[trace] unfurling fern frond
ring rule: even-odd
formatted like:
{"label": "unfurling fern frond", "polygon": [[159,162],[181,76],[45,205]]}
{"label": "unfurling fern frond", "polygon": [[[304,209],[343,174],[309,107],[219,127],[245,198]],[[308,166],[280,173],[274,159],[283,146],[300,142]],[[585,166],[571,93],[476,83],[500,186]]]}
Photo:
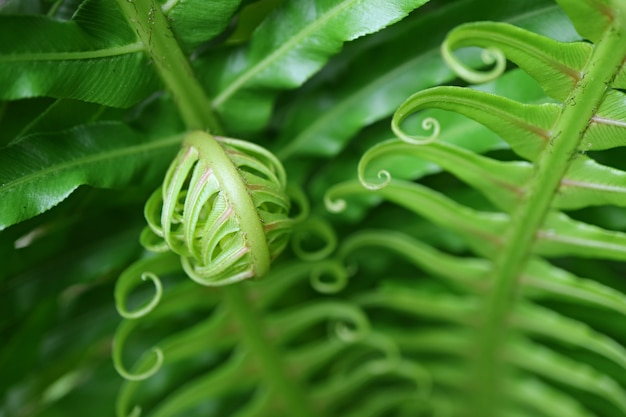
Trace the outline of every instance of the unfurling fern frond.
{"label": "unfurling fern frond", "polygon": [[[116,331],[113,350],[114,367],[127,380],[118,397],[117,413],[119,417],[146,415],[164,417],[209,407],[214,415],[253,416],[312,416],[384,411],[395,406],[386,397],[376,396],[363,408],[352,408],[347,399],[369,389],[371,383],[381,379],[401,389],[391,398],[402,401],[408,409],[423,409],[432,384],[429,373],[402,355],[396,343],[386,335],[372,331],[369,320],[360,307],[349,301],[325,297],[305,298],[312,293],[333,294],[345,286],[348,274],[342,264],[324,258],[335,249],[337,239],[331,226],[314,217],[300,223],[288,218],[290,203],[285,190],[285,176],[281,165],[272,155],[257,146],[233,139],[217,138],[200,132],[189,134],[166,175],[162,189],[157,190],[145,205],[149,226],[142,235],[142,244],[156,253],[131,265],[118,280],[115,295],[119,313],[125,318]],[[285,248],[288,234],[295,222],[293,251],[300,259],[269,270],[269,262]],[[127,346],[141,346],[146,350],[130,369],[126,367]],[[151,281],[157,290],[146,302],[136,290],[143,280]],[[152,329],[166,324],[173,327],[155,333],[169,335],[161,340],[155,339]],[[183,271],[195,281],[171,282]],[[322,241],[321,247],[309,248],[307,241]],[[298,218],[306,217],[307,205],[300,201],[302,213]],[[247,279],[268,274],[263,280]],[[134,341],[139,333],[145,342]]]}
{"label": "unfurling fern frond", "polygon": [[[450,416],[626,416],[626,352],[624,331],[589,318],[599,311],[622,323],[626,309],[625,287],[600,275],[582,278],[574,265],[576,258],[626,262],[626,233],[577,220],[576,211],[589,207],[626,206],[626,172],[595,161],[593,152],[626,146],[625,89],[626,29],[626,4],[619,0],[559,0],[585,42],[562,43],[507,24],[490,22],[465,24],[450,32],[442,48],[443,56],[461,76],[471,82],[484,82],[498,76],[505,69],[504,56],[536,80],[549,98],[545,103],[523,103],[482,91],[461,87],[437,87],[415,93],[396,110],[391,127],[398,138],[374,146],[364,155],[359,166],[359,180],[338,184],[326,194],[328,209],[343,210],[349,196],[374,195],[414,213],[460,239],[467,252],[451,254],[403,233],[386,230],[358,232],[340,244],[339,257],[344,261],[370,246],[395,253],[428,276],[439,281],[398,279],[354,299],[371,317],[388,317],[378,324],[406,355],[414,356],[434,378],[432,401],[435,409],[445,409],[441,397],[453,398]],[[429,117],[421,124],[434,133],[426,138],[405,132],[405,120],[424,109],[438,109],[463,114],[498,134],[517,156],[504,160],[478,155],[456,145],[437,141],[438,121]],[[368,165],[377,159],[394,155],[429,161],[457,177],[484,197],[469,204],[419,183],[396,179],[386,170],[377,171],[378,180],[370,180]],[[466,67],[454,58],[454,50],[468,46],[485,48],[487,58],[496,64],[493,71],[481,72]],[[390,323],[406,320],[422,323],[407,333]]]}
{"label": "unfurling fern frond", "polygon": [[[160,301],[150,313],[122,323],[116,334],[114,352],[116,367],[128,379],[118,397],[117,416],[146,415],[164,417],[184,414],[191,410],[211,410],[209,415],[250,416],[298,416],[345,415],[348,410],[355,416],[392,408],[400,401],[412,410],[424,409],[432,382],[429,374],[420,365],[406,359],[393,339],[371,329],[369,319],[360,307],[348,301],[327,297],[302,302],[302,296],[310,293],[320,275],[342,274],[341,266],[324,261],[311,263],[298,261],[285,263],[273,269],[265,279],[221,287],[200,287],[189,280],[164,293]],[[147,349],[153,341],[152,328],[165,322],[176,321],[164,339],[155,341],[158,347],[146,351],[136,362],[131,371],[126,371],[122,351],[127,341],[139,329]],[[348,400],[361,392],[368,392],[372,384],[381,379],[398,390],[392,398],[378,395],[357,408]]]}
{"label": "unfurling fern frond", "polygon": [[289,217],[290,201],[285,191],[286,179],[282,165],[273,155],[261,147],[239,140],[215,137],[205,133],[197,132],[189,135],[185,140],[182,148],[166,175],[162,188],[156,191],[146,204],[145,215],[154,237],[146,230],[143,239],[156,250],[166,247],[180,255],[185,272],[193,279],[204,285],[223,285],[254,277],[260,277],[268,273],[270,260],[274,258],[284,249],[291,226]]}
{"label": "unfurling fern frond", "polygon": [[[156,360],[150,368],[134,373],[126,371],[122,363],[122,348],[131,331],[151,312],[150,320],[158,319],[163,313],[172,314],[189,305],[174,303],[174,309],[167,304],[159,306],[163,293],[162,277],[183,270],[193,280],[206,286],[221,286],[268,274],[270,262],[284,250],[294,221],[289,218],[290,200],[286,192],[286,176],[281,163],[265,149],[244,141],[213,136],[203,132],[192,132],[185,137],[181,149],[166,174],[162,187],[156,190],[146,204],[145,215],[148,225],[141,237],[142,244],[157,255],[140,260],[124,271],[117,284],[115,294],[119,313],[128,320],[122,323],[115,337],[114,361],[117,369],[128,380],[141,381],[155,374],[164,363],[163,348],[153,348]],[[153,296],[139,308],[129,311],[126,306],[130,294],[141,283],[137,278],[153,281],[156,290]],[[207,299],[200,307],[210,308],[215,305]],[[190,296],[195,299],[197,291],[191,290]],[[178,292],[190,293],[183,290],[179,287]]]}
{"label": "unfurling fern frond", "polygon": [[[182,268],[190,278],[203,285],[210,286],[226,285],[254,277],[262,277],[268,273],[270,262],[284,250],[294,221],[289,218],[290,200],[286,193],[286,177],[282,165],[272,154],[261,147],[239,140],[215,137],[205,132],[194,132],[187,135],[178,154],[167,172],[162,186],[155,191],[145,205],[145,216],[149,226],[142,232],[141,241],[146,249],[159,254],[139,261],[129,267],[118,280],[115,293],[119,313],[128,320],[144,316],[156,307],[162,295],[162,286],[159,275],[169,274]],[[156,294],[138,310],[127,311],[126,298],[140,283],[138,277],[154,282]],[[173,260],[172,253],[180,256],[180,263]]]}

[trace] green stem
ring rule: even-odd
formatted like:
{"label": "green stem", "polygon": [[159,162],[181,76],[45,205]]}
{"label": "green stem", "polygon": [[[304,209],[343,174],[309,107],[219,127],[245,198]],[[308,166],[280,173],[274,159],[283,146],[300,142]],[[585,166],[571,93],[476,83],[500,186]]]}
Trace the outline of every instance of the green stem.
{"label": "green stem", "polygon": [[285,414],[294,417],[311,417],[315,415],[300,385],[295,378],[289,375],[279,352],[273,346],[264,331],[264,326],[259,314],[252,306],[246,295],[244,288],[240,285],[224,286],[223,293],[224,297],[236,319],[242,328],[241,334],[250,351],[256,356],[264,377],[270,384],[274,394],[279,396],[284,402]]}
{"label": "green stem", "polygon": [[[211,102],[202,89],[178,44],[159,5],[152,0],[117,0],[119,6],[129,22],[135,29],[146,51],[154,62],[160,76],[173,96],[186,125],[191,130],[209,130],[216,135],[222,132],[216,117],[212,112]],[[257,311],[255,311],[246,298],[245,291],[241,285],[234,285],[223,288],[223,296],[235,318],[242,328],[241,335],[252,354],[256,357],[264,375],[274,393],[283,399],[287,415],[297,417],[313,417],[314,413],[301,387],[288,373],[281,356],[264,333],[264,327]]]}
{"label": "green stem", "polygon": [[213,112],[211,101],[207,96],[199,82],[195,77],[187,58],[181,49],[169,25],[167,18],[162,12],[159,4],[153,0],[117,0],[118,5],[130,24],[135,30],[146,51],[151,58],[161,78],[172,95],[175,102],[187,127],[192,130],[207,130],[215,134],[221,134],[222,129],[216,116]]}
{"label": "green stem", "polygon": [[507,338],[509,315],[514,305],[520,274],[524,270],[536,239],[536,233],[542,225],[546,215],[550,210],[554,196],[571,162],[578,152],[579,146],[590,121],[621,65],[626,54],[626,45],[622,37],[622,21],[615,21],[595,48],[589,62],[583,70],[583,76],[572,93],[564,103],[561,115],[552,132],[552,138],[536,165],[536,172],[530,183],[524,200],[512,217],[512,223],[501,252],[495,260],[492,291],[488,295],[483,307],[483,323],[478,341],[476,366],[473,383],[475,388],[476,411],[471,415],[485,417],[495,417],[499,408],[497,404],[503,397],[503,352]]}

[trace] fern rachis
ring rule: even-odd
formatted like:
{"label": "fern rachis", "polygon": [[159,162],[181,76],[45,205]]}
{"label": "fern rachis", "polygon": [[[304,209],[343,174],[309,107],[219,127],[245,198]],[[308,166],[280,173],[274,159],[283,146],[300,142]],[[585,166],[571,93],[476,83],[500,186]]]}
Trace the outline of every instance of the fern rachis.
{"label": "fern rachis", "polygon": [[[472,295],[461,299],[473,300],[464,311],[444,313],[444,298],[439,307],[430,307],[430,314],[441,311],[442,317],[470,316],[474,319],[461,325],[473,329],[471,333],[466,333],[469,369],[468,392],[473,405],[471,415],[490,416],[503,415],[503,409],[510,410],[515,384],[509,381],[515,377],[514,368],[522,366],[512,359],[517,345],[522,345],[518,335],[527,331],[513,325],[518,307],[524,304],[527,271],[548,246],[570,243],[571,250],[583,255],[623,259],[624,234],[598,230],[596,238],[580,239],[554,235],[577,235],[588,226],[571,221],[557,211],[563,204],[563,193],[577,193],[576,205],[597,204],[590,195],[585,199],[584,181],[578,182],[568,179],[581,165],[588,164],[587,172],[600,187],[610,187],[613,181],[622,181],[622,172],[600,179],[600,174],[594,174],[585,150],[604,148],[602,136],[592,129],[598,124],[621,125],[618,120],[608,122],[599,114],[610,110],[603,106],[614,94],[623,95],[611,87],[621,77],[626,45],[623,41],[626,10],[618,2],[602,5],[562,1],[563,6],[571,15],[577,27],[583,27],[583,9],[597,7],[595,14],[605,19],[602,28],[593,33],[594,48],[585,43],[557,45],[552,41],[503,24],[479,23],[462,26],[451,33],[443,47],[447,59],[465,76],[482,82],[504,68],[501,64],[489,75],[476,74],[455,61],[450,49],[475,45],[488,48],[495,44],[497,49],[487,49],[501,63],[503,53],[540,82],[546,92],[561,103],[521,104],[484,93],[453,87],[438,87],[418,93],[408,99],[395,113],[392,126],[401,141],[391,141],[373,148],[364,156],[359,172],[361,183],[373,192],[460,234],[474,252],[486,258],[488,267],[482,266],[476,278],[463,277],[454,269],[443,273],[445,255],[435,252],[418,256],[417,242],[408,243],[416,253],[410,256],[407,248],[400,251],[416,263],[451,282],[458,283]],[[435,124],[434,132],[429,138],[409,135],[399,126],[407,117],[418,111],[433,107],[458,112],[474,119],[500,134],[518,154],[532,163],[532,169],[528,169],[467,154],[466,161],[452,162],[462,150],[450,145],[433,143],[439,133],[436,119],[424,119],[423,129]],[[483,193],[495,207],[507,214],[500,224],[495,213],[482,213],[451,205],[447,198],[392,178],[387,171],[379,171],[380,184],[370,183],[364,179],[366,166],[376,158],[406,151],[415,157],[435,161]],[[626,413],[626,392],[613,380],[604,388],[589,386],[581,389],[604,394],[621,413]],[[344,208],[343,196],[367,192],[347,183],[336,187],[327,194],[327,206],[334,210]],[[349,250],[353,252],[358,245],[383,245],[362,234],[356,234]],[[621,363],[626,350],[610,338],[604,341],[620,351],[617,361]],[[594,246],[606,248],[604,252],[592,254],[588,249]],[[612,241],[619,243],[614,256],[608,251]],[[470,268],[468,262],[458,259],[458,268]],[[586,382],[598,385],[600,376],[596,375]],[[453,213],[462,214],[458,220],[444,217]],[[382,304],[392,309],[393,301],[381,300]],[[400,241],[389,241],[389,247],[399,247]],[[614,203],[624,206],[623,198],[617,196]],[[549,371],[543,375],[548,378],[557,377]],[[603,341],[604,336],[589,333]],[[539,368],[531,367],[534,372],[542,373]],[[571,385],[578,385],[573,375]],[[609,173],[612,169],[597,166]],[[555,339],[569,338],[565,334]]]}

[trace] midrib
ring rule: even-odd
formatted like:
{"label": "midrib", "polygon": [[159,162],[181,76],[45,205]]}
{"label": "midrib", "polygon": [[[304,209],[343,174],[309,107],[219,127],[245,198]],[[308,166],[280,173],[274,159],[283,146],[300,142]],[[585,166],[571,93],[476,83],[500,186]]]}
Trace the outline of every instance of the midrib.
{"label": "midrib", "polygon": [[347,0],[332,8],[321,18],[313,21],[313,23],[306,27],[284,44],[258,63],[243,73],[238,77],[224,90],[213,100],[213,106],[217,108],[222,105],[244,85],[253,78],[279,59],[283,55],[320,27],[324,26],[329,21],[354,3],[359,0]]}
{"label": "midrib", "polygon": [[46,177],[46,176],[83,165],[100,162],[109,159],[113,159],[169,146],[179,143],[181,139],[179,135],[144,144],[107,151],[79,158],[75,160],[55,165],[42,170],[37,171],[13,181],[0,185],[0,193],[6,192],[10,189],[24,184],[37,179]]}
{"label": "midrib", "polygon": [[24,62],[59,61],[74,61],[112,57],[140,52],[144,51],[144,46],[142,42],[136,42],[128,45],[87,51],[65,52],[52,52],[32,53],[18,54],[0,55],[0,63]]}
{"label": "midrib", "polygon": [[533,249],[539,231],[547,214],[551,209],[555,194],[570,165],[590,122],[613,80],[626,54],[626,44],[620,39],[623,34],[622,21],[613,21],[601,41],[596,44],[591,57],[583,70],[586,76],[581,79],[564,103],[559,119],[551,130],[550,145],[535,163],[536,171],[528,186],[529,192],[512,216],[511,226],[506,234],[503,248],[495,258],[491,290],[485,297],[482,312],[482,326],[477,333],[476,358],[473,379],[476,383],[474,394],[474,415],[485,417],[495,417],[499,415],[499,401],[503,396],[502,377],[506,371],[502,360],[510,327],[508,323],[510,313],[515,305],[515,298],[523,272]]}

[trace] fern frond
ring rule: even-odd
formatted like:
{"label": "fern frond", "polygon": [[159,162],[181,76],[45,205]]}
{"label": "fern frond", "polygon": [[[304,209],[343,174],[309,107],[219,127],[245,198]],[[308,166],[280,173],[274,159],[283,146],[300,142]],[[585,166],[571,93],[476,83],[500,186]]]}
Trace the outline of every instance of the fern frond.
{"label": "fern frond", "polygon": [[[433,397],[453,389],[471,411],[453,411],[451,415],[493,416],[528,415],[530,409],[543,415],[587,415],[620,416],[626,415],[626,390],[623,377],[626,356],[623,335],[591,322],[585,315],[599,309],[609,310],[613,320],[623,320],[625,296],[623,287],[601,276],[581,278],[575,268],[568,272],[568,264],[579,257],[622,262],[626,259],[626,233],[577,220],[576,210],[594,206],[625,206],[626,173],[594,159],[599,151],[625,146],[626,120],[623,95],[626,24],[626,9],[620,1],[559,1],[562,5],[586,42],[562,43],[507,24],[489,22],[465,24],[452,31],[442,46],[443,55],[457,73],[471,82],[484,82],[503,73],[505,56],[538,82],[549,98],[543,103],[525,103],[470,88],[441,86],[414,93],[395,111],[391,126],[398,139],[377,144],[364,154],[358,168],[359,181],[341,182],[326,193],[326,206],[332,211],[341,211],[353,197],[371,195],[399,206],[461,239],[465,253],[451,254],[405,234],[383,230],[358,232],[341,243],[338,260],[366,262],[359,253],[364,247],[386,248],[412,267],[418,278],[411,279],[408,270],[383,285],[354,298],[373,317],[385,317],[372,322],[372,326],[393,329],[393,338],[408,355],[417,359],[435,378]],[[499,160],[438,140],[439,125],[426,110],[434,108],[454,112],[474,120],[499,135],[516,155],[515,160]],[[422,164],[426,161],[457,177],[472,190],[473,200],[438,193],[427,185],[394,178],[385,168],[370,172],[376,160],[401,155]],[[456,48],[481,47],[495,66],[485,73],[468,68],[453,56]],[[405,131],[406,119],[420,114],[427,136]],[[402,335],[393,323],[419,323],[411,336]],[[466,374],[450,372],[447,361],[460,361]],[[543,392],[533,404],[527,395],[541,387]],[[437,355],[452,356],[443,364]],[[556,405],[556,398],[562,399],[563,409]],[[590,359],[588,363],[577,359],[581,355]]]}

